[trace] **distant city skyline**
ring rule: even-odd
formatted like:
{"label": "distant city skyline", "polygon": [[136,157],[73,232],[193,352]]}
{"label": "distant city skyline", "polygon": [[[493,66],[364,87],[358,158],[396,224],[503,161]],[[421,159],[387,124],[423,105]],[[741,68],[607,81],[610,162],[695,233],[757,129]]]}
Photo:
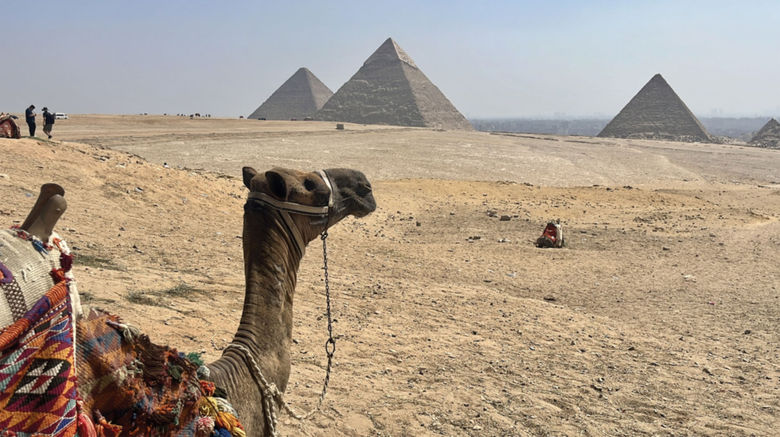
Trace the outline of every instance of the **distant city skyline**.
{"label": "distant city skyline", "polygon": [[6,10],[0,34],[12,47],[0,71],[4,83],[0,111],[20,112],[31,103],[70,113],[202,113],[230,117],[250,114],[300,67],[307,67],[335,93],[387,37],[392,37],[467,118],[612,118],[654,74],[661,73],[691,110],[699,117],[780,116],[780,57],[776,56],[780,32],[780,2],[772,1],[574,1],[544,2],[522,1],[396,1],[392,3],[346,1],[326,3],[302,0],[292,4],[237,1],[226,4],[195,0],[116,2],[43,0],[35,2],[18,2]]}

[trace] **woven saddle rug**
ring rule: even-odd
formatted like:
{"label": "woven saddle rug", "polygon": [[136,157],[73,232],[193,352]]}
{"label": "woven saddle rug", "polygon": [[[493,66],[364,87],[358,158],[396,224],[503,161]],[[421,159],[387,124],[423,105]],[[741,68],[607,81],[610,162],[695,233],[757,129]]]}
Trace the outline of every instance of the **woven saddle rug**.
{"label": "woven saddle rug", "polygon": [[74,363],[74,307],[70,292],[77,293],[71,272],[72,260],[66,244],[56,234],[46,244],[20,229],[0,230],[0,435],[33,436],[75,436],[77,411],[76,369]]}
{"label": "woven saddle rug", "polygon": [[17,228],[0,230],[0,329],[4,329],[23,317],[47,292],[63,278],[67,281],[72,303],[77,316],[82,312],[76,285],[71,270],[73,259],[67,244],[61,237],[54,232],[48,242],[43,242],[25,231]]}

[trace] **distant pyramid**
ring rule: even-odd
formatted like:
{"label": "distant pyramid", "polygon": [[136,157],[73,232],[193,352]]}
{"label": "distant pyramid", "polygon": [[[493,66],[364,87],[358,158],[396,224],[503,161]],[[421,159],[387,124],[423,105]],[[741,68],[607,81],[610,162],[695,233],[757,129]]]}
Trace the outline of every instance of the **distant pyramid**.
{"label": "distant pyramid", "polygon": [[270,120],[278,120],[301,119],[313,116],[334,93],[306,68],[301,67],[264,102],[248,118],[257,119],[264,118]]}
{"label": "distant pyramid", "polygon": [[762,147],[773,148],[780,148],[780,123],[773,118],[772,118],[757,132],[749,143],[755,145]]}
{"label": "distant pyramid", "polygon": [[637,138],[695,142],[693,141],[711,141],[710,136],[702,125],[660,74],[656,74],[631,100],[597,136],[602,137]]}
{"label": "distant pyramid", "polygon": [[422,72],[392,38],[388,38],[364,63],[357,73],[334,94],[316,115],[315,119],[369,124],[381,124],[468,130],[473,130],[472,126],[444,95]]}

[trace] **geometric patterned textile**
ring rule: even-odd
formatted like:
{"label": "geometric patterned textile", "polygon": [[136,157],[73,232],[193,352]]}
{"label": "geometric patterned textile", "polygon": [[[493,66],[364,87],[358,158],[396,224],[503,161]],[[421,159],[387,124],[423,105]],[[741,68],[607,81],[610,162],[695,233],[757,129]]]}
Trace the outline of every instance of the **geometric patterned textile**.
{"label": "geometric patterned textile", "polygon": [[70,437],[76,435],[77,421],[77,393],[73,345],[74,333],[70,299],[66,282],[62,281],[50,289],[22,318],[0,332],[0,435],[33,436],[55,436]]}
{"label": "geometric patterned textile", "polygon": [[81,313],[80,301],[77,293],[76,284],[71,271],[72,257],[66,243],[54,233],[49,242],[45,243],[26,232],[18,228],[0,230],[0,330],[16,322],[45,295],[64,275],[67,280],[76,317]]}

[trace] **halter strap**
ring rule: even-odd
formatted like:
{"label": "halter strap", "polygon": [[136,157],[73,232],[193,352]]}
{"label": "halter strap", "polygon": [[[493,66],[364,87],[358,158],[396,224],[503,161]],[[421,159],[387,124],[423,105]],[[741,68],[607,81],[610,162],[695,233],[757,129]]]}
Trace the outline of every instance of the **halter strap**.
{"label": "halter strap", "polygon": [[265,204],[278,212],[282,220],[283,224],[290,234],[301,257],[303,257],[305,250],[305,243],[299,230],[293,221],[289,213],[294,213],[327,218],[334,202],[334,195],[331,181],[324,169],[316,171],[321,177],[329,190],[329,198],[327,206],[313,206],[292,202],[282,201],[262,192],[250,191],[248,195],[248,200],[255,200]]}
{"label": "halter strap", "polygon": [[311,206],[292,202],[280,201],[265,193],[264,192],[249,192],[248,198],[257,200],[267,204],[277,210],[293,212],[306,215],[321,216],[327,216],[328,214],[329,206]]}

